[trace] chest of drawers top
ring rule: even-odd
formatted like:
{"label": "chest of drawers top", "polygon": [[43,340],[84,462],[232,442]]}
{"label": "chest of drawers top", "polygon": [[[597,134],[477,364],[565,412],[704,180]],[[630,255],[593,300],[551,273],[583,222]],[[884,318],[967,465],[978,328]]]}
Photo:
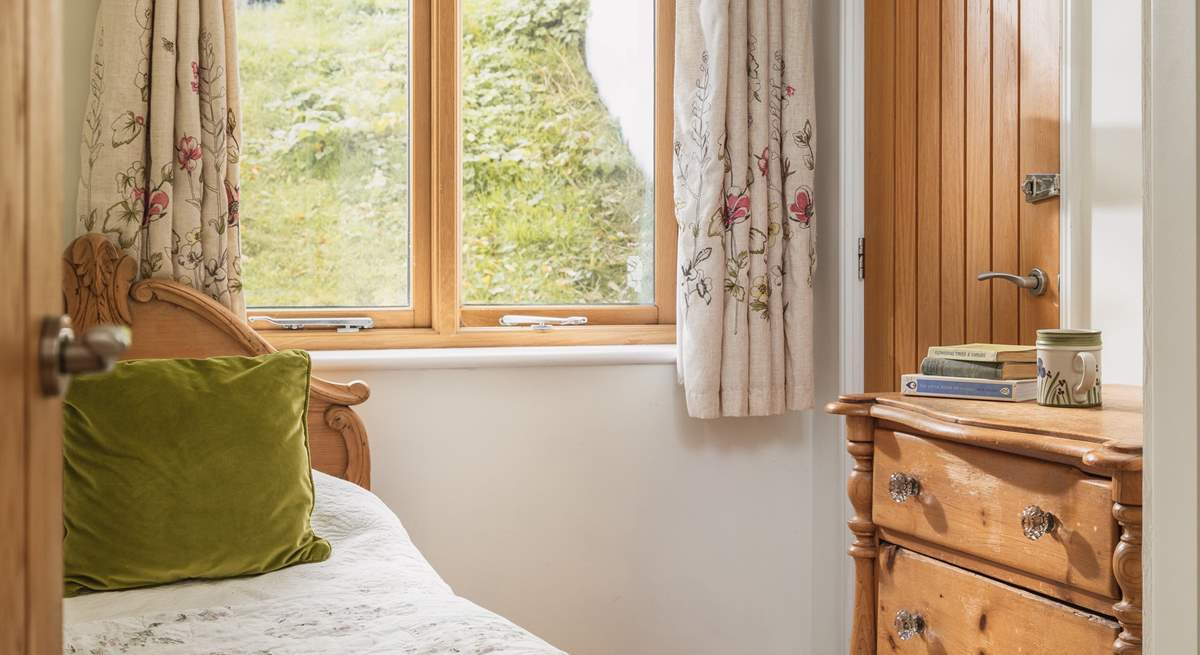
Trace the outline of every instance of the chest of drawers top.
{"label": "chest of drawers top", "polygon": [[1104,407],[1089,409],[1044,407],[1032,402],[1019,403],[910,396],[892,393],[846,395],[826,407],[830,413],[874,418],[877,423],[921,433],[932,437],[1017,453],[1069,464],[1100,474],[1141,469],[1143,440],[1141,387],[1124,385],[1104,385]]}

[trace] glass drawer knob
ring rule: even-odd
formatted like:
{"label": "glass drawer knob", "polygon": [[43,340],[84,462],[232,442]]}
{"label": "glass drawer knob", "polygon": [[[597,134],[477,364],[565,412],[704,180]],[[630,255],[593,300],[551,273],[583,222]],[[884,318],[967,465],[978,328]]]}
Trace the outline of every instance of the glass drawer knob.
{"label": "glass drawer knob", "polygon": [[896,615],[894,625],[900,639],[906,641],[911,639],[921,634],[925,627],[925,621],[921,615],[904,610],[899,610]]}
{"label": "glass drawer knob", "polygon": [[920,494],[920,482],[914,477],[904,473],[894,473],[890,476],[888,488],[889,495],[894,502],[901,503]]}
{"label": "glass drawer knob", "polygon": [[1021,524],[1024,535],[1029,539],[1035,541],[1056,529],[1060,522],[1056,516],[1035,505],[1029,505],[1021,512]]}

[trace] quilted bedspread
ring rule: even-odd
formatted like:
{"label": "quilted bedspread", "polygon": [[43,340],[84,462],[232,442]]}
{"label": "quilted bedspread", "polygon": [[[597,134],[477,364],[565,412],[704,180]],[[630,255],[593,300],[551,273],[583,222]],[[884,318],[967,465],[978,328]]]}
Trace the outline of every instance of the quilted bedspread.
{"label": "quilted bedspread", "polygon": [[395,515],[375,495],[350,483],[314,471],[317,501],[312,520],[315,532],[333,543],[333,554],[327,562],[300,565],[260,576],[219,581],[191,581],[161,587],[86,595],[65,600],[65,654],[103,654],[118,653],[163,655],[204,653],[273,655],[318,653],[341,654],[387,653],[409,655],[457,654],[520,655],[559,655],[563,653],[507,620],[454,594],[418,551]]}

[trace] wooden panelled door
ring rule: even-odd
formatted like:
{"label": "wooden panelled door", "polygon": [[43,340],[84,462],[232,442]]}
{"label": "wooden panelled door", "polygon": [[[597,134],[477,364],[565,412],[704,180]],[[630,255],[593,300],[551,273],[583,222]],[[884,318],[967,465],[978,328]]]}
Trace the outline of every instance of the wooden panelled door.
{"label": "wooden panelled door", "polygon": [[[1062,3],[1057,0],[866,0],[865,67],[865,363],[865,388],[869,391],[896,390],[901,374],[917,371],[928,346],[976,342],[1033,343],[1038,328],[1059,326],[1059,198],[1027,203],[1019,187],[1026,174],[1059,172],[1060,70]],[[1040,296],[1004,280],[977,281],[977,274],[992,271],[1026,276],[1036,267],[1045,272],[1048,289]]]}
{"label": "wooden panelled door", "polygon": [[43,317],[62,314],[61,271],[62,184],[61,179],[60,33],[58,0],[6,0],[0,4],[0,282],[0,544],[0,655],[61,654],[62,554],[61,470],[61,400],[41,394],[36,348]]}

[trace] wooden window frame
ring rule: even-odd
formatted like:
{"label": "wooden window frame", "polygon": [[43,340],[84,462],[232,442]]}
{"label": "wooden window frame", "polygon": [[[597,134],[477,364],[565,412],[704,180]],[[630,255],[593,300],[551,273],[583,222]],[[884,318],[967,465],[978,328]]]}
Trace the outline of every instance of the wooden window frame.
{"label": "wooden window frame", "polygon": [[[655,123],[654,127],[655,303],[604,305],[464,305],[461,300],[461,208],[462,204],[461,81],[461,9],[458,1],[412,0],[410,42],[411,131],[410,135],[411,306],[400,308],[363,307],[255,308],[247,316],[302,317],[370,316],[377,327],[350,334],[324,330],[291,331],[257,322],[253,326],[275,347],[315,350],[546,345],[585,345],[673,343],[675,339],[675,256],[677,235],[672,184],[674,22],[675,0],[657,0],[655,23]],[[587,317],[589,325],[537,331],[526,328],[498,327],[499,317],[507,313]]]}

